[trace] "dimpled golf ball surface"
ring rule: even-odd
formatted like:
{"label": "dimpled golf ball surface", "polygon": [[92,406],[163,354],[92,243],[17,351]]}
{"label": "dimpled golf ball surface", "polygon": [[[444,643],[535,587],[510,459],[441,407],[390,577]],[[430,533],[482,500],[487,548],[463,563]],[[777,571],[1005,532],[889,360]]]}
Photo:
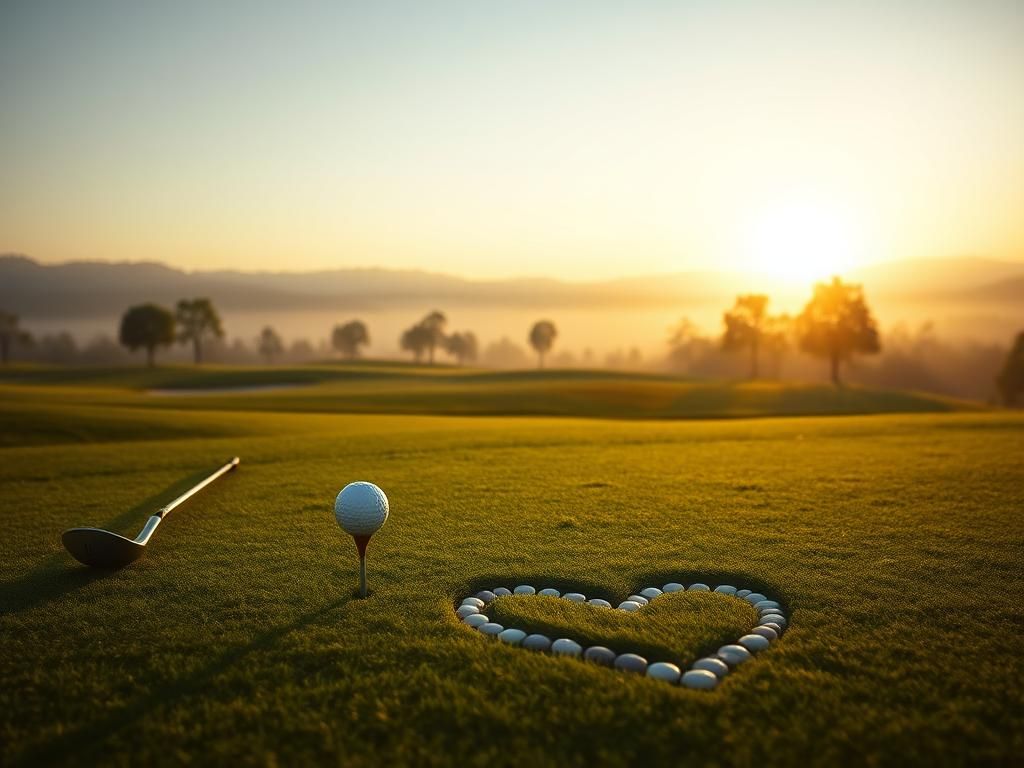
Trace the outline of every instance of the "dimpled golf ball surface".
{"label": "dimpled golf ball surface", "polygon": [[359,481],[351,483],[343,488],[336,498],[335,507],[335,515],[338,523],[349,535],[366,536],[374,534],[385,522],[389,513],[389,505],[387,497],[381,489],[372,483]]}

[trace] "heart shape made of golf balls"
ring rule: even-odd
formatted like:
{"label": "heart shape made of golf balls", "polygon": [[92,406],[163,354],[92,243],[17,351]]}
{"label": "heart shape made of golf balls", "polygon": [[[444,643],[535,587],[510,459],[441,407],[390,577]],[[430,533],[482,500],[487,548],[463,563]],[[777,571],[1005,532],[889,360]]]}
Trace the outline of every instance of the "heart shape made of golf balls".
{"label": "heart shape made of golf balls", "polygon": [[[788,625],[788,619],[780,603],[759,592],[722,584],[713,588],[703,583],[684,584],[671,581],[659,588],[652,586],[638,591],[614,608],[609,602],[599,598],[587,599],[583,594],[575,592],[562,593],[553,588],[536,589],[529,585],[520,585],[511,590],[505,587],[484,590],[465,598],[455,609],[456,615],[464,624],[485,636],[494,637],[507,644],[554,655],[573,657],[694,689],[713,689],[733,669],[753,658],[755,654],[766,649],[782,635]],[[676,665],[668,662],[649,663],[637,653],[617,653],[603,646],[584,647],[570,638],[551,639],[541,634],[529,634],[524,630],[492,622],[484,612],[489,603],[501,596],[534,595],[554,597],[613,610],[635,612],[662,595],[684,591],[717,593],[745,601],[759,613],[756,625],[734,643],[721,646],[714,655],[697,660],[685,672]]]}

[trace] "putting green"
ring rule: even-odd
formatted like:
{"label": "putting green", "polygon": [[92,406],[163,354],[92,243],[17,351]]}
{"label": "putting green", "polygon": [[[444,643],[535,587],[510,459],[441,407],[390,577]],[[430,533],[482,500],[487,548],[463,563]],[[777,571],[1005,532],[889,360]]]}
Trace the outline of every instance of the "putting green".
{"label": "putting green", "polygon": [[[1013,762],[1024,750],[1024,655],[1012,640],[1022,625],[1024,418],[1004,412],[688,422],[308,414],[141,406],[138,395],[66,385],[45,391],[20,383],[0,403],[5,445],[0,451],[0,638],[0,764],[9,765],[196,762],[394,764],[775,764]],[[791,623],[783,638],[712,691],[699,691],[483,640],[457,620],[452,606],[483,586],[527,584],[573,590],[617,604],[638,587],[674,580],[753,586],[784,603]],[[653,660],[689,659],[736,638],[751,622],[749,606],[684,593],[632,615],[554,600],[508,600],[496,615],[516,626],[646,653]],[[237,453],[244,463],[167,518],[138,562],[116,574],[88,571],[61,550],[60,531],[74,525],[96,525],[134,536],[150,512]],[[332,505],[339,488],[357,478],[374,481],[390,496],[391,516],[369,547],[370,599],[357,600],[356,548],[335,524]]]}

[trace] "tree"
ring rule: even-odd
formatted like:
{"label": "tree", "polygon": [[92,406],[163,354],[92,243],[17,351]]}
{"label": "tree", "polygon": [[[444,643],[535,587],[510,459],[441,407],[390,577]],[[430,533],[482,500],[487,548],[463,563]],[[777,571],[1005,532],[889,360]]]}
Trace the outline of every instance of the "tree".
{"label": "tree", "polygon": [[543,369],[544,356],[551,348],[557,336],[557,330],[555,326],[551,321],[546,320],[542,320],[535,323],[532,328],[529,335],[529,342],[538,355],[538,367]]}
{"label": "tree", "polygon": [[732,309],[726,312],[723,317],[725,329],[722,339],[723,350],[731,351],[750,348],[750,379],[758,378],[760,371],[760,353],[767,350],[774,357],[780,357],[786,345],[786,327],[788,323],[788,316],[769,316],[767,312],[768,296],[761,294],[738,295]]}
{"label": "tree", "polygon": [[412,352],[415,362],[419,363],[424,353],[430,345],[433,337],[431,331],[421,323],[418,323],[404,331],[399,342],[402,350]]}
{"label": "tree", "polygon": [[447,321],[446,316],[438,310],[434,310],[424,317],[421,324],[429,335],[428,337],[427,349],[429,353],[429,363],[433,366],[436,347],[444,345],[445,338],[444,331]]}
{"label": "tree", "polygon": [[193,348],[194,363],[199,364],[202,360],[202,348],[204,340],[208,337],[222,338],[224,334],[219,315],[208,298],[197,298],[190,300],[180,300],[177,305],[176,312],[176,321],[180,326],[179,341],[184,344],[191,343]]}
{"label": "tree", "polygon": [[1024,330],[1017,335],[1013,346],[1009,353],[1002,369],[998,375],[996,381],[1005,405],[1009,407],[1017,406],[1017,397],[1024,392]]}
{"label": "tree", "polygon": [[144,304],[129,308],[122,318],[119,335],[120,343],[132,351],[143,348],[147,351],[147,365],[153,367],[155,350],[159,346],[168,346],[175,342],[175,315],[168,309],[152,304]]}
{"label": "tree", "polygon": [[332,347],[341,353],[345,357],[352,360],[360,355],[359,347],[370,344],[370,339],[367,327],[364,323],[358,320],[354,320],[342,325],[335,327],[332,336]]}
{"label": "tree", "polygon": [[834,277],[831,283],[820,283],[815,286],[814,295],[797,319],[797,333],[801,349],[809,354],[829,359],[832,383],[840,387],[840,364],[857,353],[872,354],[880,351],[879,335],[875,321],[866,303],[861,286],[843,283],[838,277]]}
{"label": "tree", "polygon": [[273,364],[275,358],[283,353],[284,349],[284,345],[282,340],[278,333],[271,327],[267,326],[261,332],[258,342],[258,348],[259,354],[265,358],[268,364]]}
{"label": "tree", "polygon": [[19,317],[15,314],[0,310],[0,363],[7,364],[10,358],[11,349],[17,344],[31,344],[32,338],[30,334],[19,327]]}
{"label": "tree", "polygon": [[472,361],[476,359],[478,350],[478,344],[475,336],[471,331],[453,333],[445,341],[445,350],[456,358],[458,364],[461,366],[467,361]]}

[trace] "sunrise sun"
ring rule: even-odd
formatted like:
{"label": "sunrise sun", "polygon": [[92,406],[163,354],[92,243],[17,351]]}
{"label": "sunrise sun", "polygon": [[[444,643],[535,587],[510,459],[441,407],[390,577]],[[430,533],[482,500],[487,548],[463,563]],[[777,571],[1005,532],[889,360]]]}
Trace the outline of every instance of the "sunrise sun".
{"label": "sunrise sun", "polygon": [[748,226],[746,244],[746,259],[749,269],[789,283],[804,283],[824,279],[841,273],[856,264],[859,241],[858,234],[848,215],[841,209],[821,203],[802,201],[769,206],[754,216]]}

